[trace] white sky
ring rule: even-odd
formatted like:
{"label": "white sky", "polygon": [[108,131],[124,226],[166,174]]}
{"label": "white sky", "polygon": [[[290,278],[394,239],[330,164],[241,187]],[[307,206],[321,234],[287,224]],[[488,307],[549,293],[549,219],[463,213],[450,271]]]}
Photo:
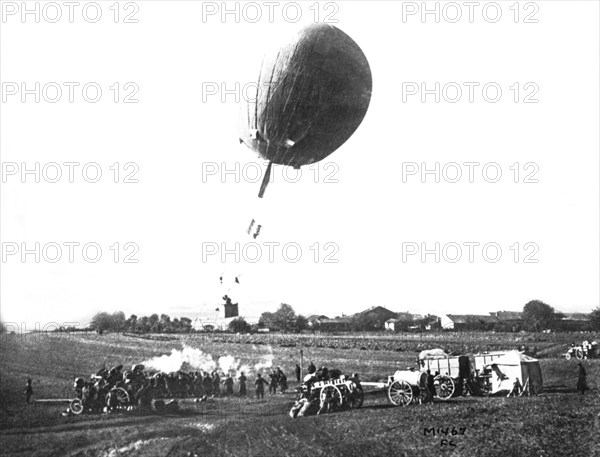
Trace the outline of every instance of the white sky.
{"label": "white sky", "polygon": [[[58,263],[7,255],[1,266],[1,319],[6,322],[85,322],[99,310],[211,317],[224,292],[218,276],[242,274],[241,285],[230,290],[244,316],[256,316],[286,301],[302,314],[347,315],[373,305],[422,313],[484,313],[496,310],[520,310],[529,299],[542,299],[559,310],[588,312],[599,303],[599,42],[597,2],[538,2],[537,23],[521,23],[528,12],[521,3],[520,23],[513,23],[512,2],[500,2],[503,15],[497,23],[487,23],[478,8],[471,24],[462,1],[463,18],[456,24],[412,15],[402,22],[402,2],[337,2],[336,24],[357,42],[369,60],[374,82],[371,104],[365,120],[351,139],[321,164],[318,183],[313,170],[305,169],[299,183],[284,182],[279,166],[262,202],[257,197],[260,182],[235,182],[235,176],[202,178],[203,164],[237,166],[253,178],[258,156],[237,142],[238,105],[231,94],[223,104],[218,94],[202,98],[203,82],[229,86],[254,82],[263,50],[282,41],[285,33],[313,20],[312,2],[302,3],[302,19],[295,25],[283,20],[279,6],[273,24],[210,16],[202,22],[202,2],[139,1],[138,24],[113,23],[110,2],[101,2],[103,16],[96,24],[86,23],[78,9],[71,25],[66,5],[59,23],[20,21],[18,13],[1,24],[1,82],[50,83],[79,82],[74,103],[68,103],[67,88],[58,103],[20,101],[20,94],[9,96],[1,109],[1,159],[5,163],[99,163],[104,173],[98,184],[85,182],[78,167],[73,184],[64,176],[59,183],[20,181],[20,175],[5,175],[1,195],[1,236],[5,255],[12,243],[97,243],[104,249],[99,263],[86,262],[76,247],[74,263],[68,263],[66,246]],[[417,255],[402,259],[403,243],[425,243],[432,249],[435,243],[498,243],[503,255],[496,264],[484,260],[480,245],[471,264],[465,245],[462,259],[455,263]],[[421,182],[419,175],[402,179],[403,162],[434,164],[479,162],[474,182]],[[245,231],[252,216],[263,226],[258,238],[264,258],[256,264],[213,256],[202,262],[203,243],[252,243]],[[459,84],[466,90],[457,104],[412,96],[403,104],[402,82]],[[281,248],[275,248],[275,261],[269,263],[266,242],[299,243],[303,257],[296,264],[284,261]],[[139,86],[138,104],[113,103],[113,84],[133,82]],[[111,164],[136,162],[138,184],[113,183]],[[114,263],[109,246],[137,243],[139,263]],[[527,82],[538,84],[537,104],[514,103],[510,85],[519,82],[521,99],[530,92]],[[104,91],[98,104],[84,102],[80,87],[89,82],[97,82]],[[481,86],[494,81],[504,90],[500,101],[491,104],[482,99]],[[487,183],[480,174],[483,164],[497,162],[504,173],[498,183]],[[324,243],[336,243],[338,263],[323,263]],[[537,244],[536,263],[523,263],[527,242]],[[525,163],[537,164],[536,183],[525,183]],[[470,104],[464,82],[480,83]],[[521,164],[520,182],[514,184],[511,164]],[[315,264],[310,246],[319,243],[321,258]],[[514,263],[513,243],[520,243],[520,262]],[[336,183],[322,182],[334,170]],[[320,4],[321,18],[333,8]],[[266,17],[269,7],[259,2]]]}

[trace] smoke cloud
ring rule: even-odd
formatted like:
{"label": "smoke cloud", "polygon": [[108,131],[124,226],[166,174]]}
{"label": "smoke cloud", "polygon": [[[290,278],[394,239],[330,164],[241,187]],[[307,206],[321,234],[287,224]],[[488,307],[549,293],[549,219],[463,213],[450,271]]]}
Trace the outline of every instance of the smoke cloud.
{"label": "smoke cloud", "polygon": [[272,348],[268,346],[268,354],[261,356],[259,361],[255,365],[244,364],[238,359],[231,355],[220,356],[216,361],[211,354],[206,353],[199,349],[184,345],[182,350],[172,349],[171,353],[151,358],[142,362],[146,367],[155,370],[166,373],[181,371],[206,371],[211,372],[215,370],[237,377],[243,372],[247,375],[252,375],[262,370],[272,368],[274,357],[272,352]]}

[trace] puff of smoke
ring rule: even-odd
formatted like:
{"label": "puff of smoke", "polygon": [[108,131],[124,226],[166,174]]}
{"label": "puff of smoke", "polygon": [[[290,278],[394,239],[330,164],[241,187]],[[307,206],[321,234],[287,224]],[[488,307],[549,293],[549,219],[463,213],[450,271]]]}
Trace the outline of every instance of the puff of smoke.
{"label": "puff of smoke", "polygon": [[181,370],[190,370],[213,371],[217,368],[224,373],[235,375],[235,377],[239,377],[243,371],[247,375],[251,375],[260,371],[268,369],[272,367],[274,358],[272,348],[268,347],[268,354],[262,356],[259,362],[252,366],[246,364],[242,365],[241,361],[230,355],[220,356],[216,362],[211,355],[205,353],[199,349],[184,345],[182,350],[173,349],[171,353],[155,357],[142,362],[147,367],[165,373],[175,372]]}
{"label": "puff of smoke", "polygon": [[267,355],[263,356],[261,361],[256,364],[255,363],[254,370],[257,372],[261,371],[260,370],[272,368],[273,364],[273,360],[274,358],[271,346],[268,346],[267,348],[269,352]]}
{"label": "puff of smoke", "polygon": [[211,371],[215,369],[217,365],[210,354],[207,354],[198,349],[188,346],[184,346],[182,350],[173,349],[169,355],[163,355],[152,358],[143,362],[145,366],[165,373],[174,372],[184,369],[192,369],[206,371]]}

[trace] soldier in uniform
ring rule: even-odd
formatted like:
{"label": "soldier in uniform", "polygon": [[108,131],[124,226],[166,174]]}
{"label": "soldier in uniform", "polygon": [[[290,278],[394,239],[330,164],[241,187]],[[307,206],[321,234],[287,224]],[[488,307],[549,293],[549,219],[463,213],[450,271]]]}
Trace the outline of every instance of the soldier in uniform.
{"label": "soldier in uniform", "polygon": [[234,382],[232,376],[228,374],[224,382],[225,391],[225,395],[230,396],[232,396],[234,392],[233,393],[233,388]]}
{"label": "soldier in uniform", "polygon": [[582,363],[581,362],[578,364],[579,368],[577,390],[581,391],[582,396],[588,388],[586,376],[587,376],[585,368],[584,368]]}
{"label": "soldier in uniform", "polygon": [[282,394],[285,394],[288,387],[287,382],[287,378],[283,371],[279,367],[278,370],[278,378],[279,386],[281,390]]}
{"label": "soldier in uniform", "polygon": [[270,379],[269,388],[269,394],[271,395],[275,394],[277,390],[277,386],[279,381],[278,376],[278,374],[274,369],[271,374],[269,374]]}
{"label": "soldier in uniform", "polygon": [[217,371],[216,370],[213,374],[212,380],[213,386],[213,395],[219,397],[221,392],[220,391],[220,384],[221,382],[220,377]]}
{"label": "soldier in uniform", "polygon": [[238,378],[239,384],[239,392],[240,396],[246,396],[247,394],[247,390],[246,383],[247,379],[243,372],[241,372],[241,376]]}
{"label": "soldier in uniform", "polygon": [[204,395],[209,396],[213,395],[213,383],[211,378],[208,372],[204,372],[204,378],[202,382],[203,392],[204,390]]}
{"label": "soldier in uniform", "polygon": [[33,395],[32,381],[31,377],[26,380],[26,386],[24,390],[25,398],[26,403],[29,404],[30,400]]}
{"label": "soldier in uniform", "polygon": [[269,383],[262,377],[263,376],[259,373],[258,372],[257,377],[257,378],[255,382],[256,390],[256,395],[257,399],[265,398],[264,397],[264,385]]}

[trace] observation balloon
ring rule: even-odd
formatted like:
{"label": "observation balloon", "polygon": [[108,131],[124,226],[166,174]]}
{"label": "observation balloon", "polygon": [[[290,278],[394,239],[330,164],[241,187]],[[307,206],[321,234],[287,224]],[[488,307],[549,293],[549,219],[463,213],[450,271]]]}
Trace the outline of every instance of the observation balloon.
{"label": "observation balloon", "polygon": [[332,25],[320,23],[311,25],[303,29],[290,41],[264,57],[256,83],[256,94],[249,90],[242,111],[243,118],[240,141],[269,162],[259,195],[263,196],[269,177],[272,163],[297,168],[320,161],[335,151],[349,139],[361,123],[369,106],[372,88],[372,79],[368,61],[359,46],[346,34]]}

